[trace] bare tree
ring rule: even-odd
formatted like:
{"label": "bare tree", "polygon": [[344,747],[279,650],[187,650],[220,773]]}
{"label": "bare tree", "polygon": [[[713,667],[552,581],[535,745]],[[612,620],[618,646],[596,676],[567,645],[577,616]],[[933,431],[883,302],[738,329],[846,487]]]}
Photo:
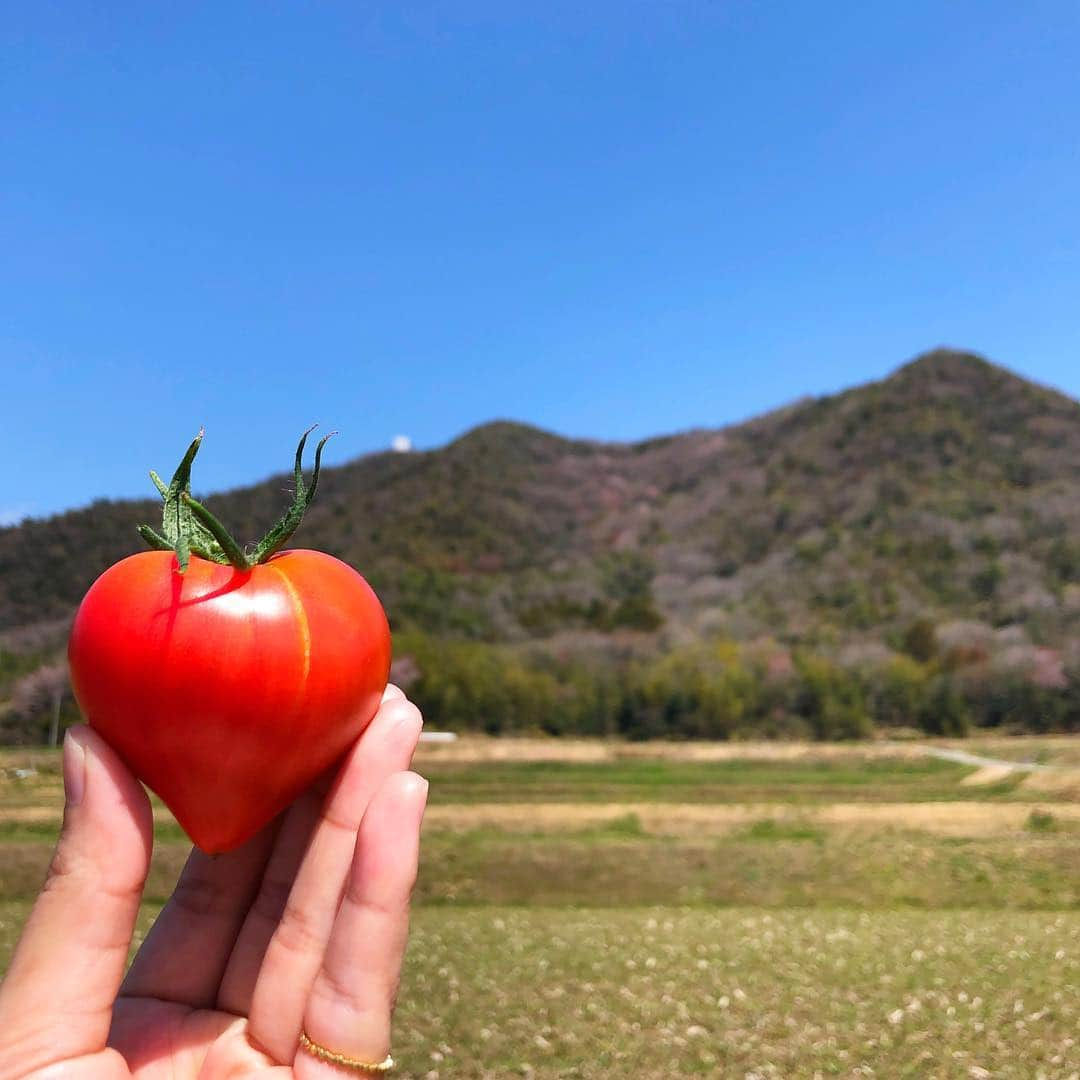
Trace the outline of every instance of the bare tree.
{"label": "bare tree", "polygon": [[13,687],[11,710],[15,717],[25,725],[36,718],[49,715],[49,745],[56,746],[59,738],[59,720],[63,698],[68,689],[68,672],[66,663],[58,661],[43,666],[19,679]]}

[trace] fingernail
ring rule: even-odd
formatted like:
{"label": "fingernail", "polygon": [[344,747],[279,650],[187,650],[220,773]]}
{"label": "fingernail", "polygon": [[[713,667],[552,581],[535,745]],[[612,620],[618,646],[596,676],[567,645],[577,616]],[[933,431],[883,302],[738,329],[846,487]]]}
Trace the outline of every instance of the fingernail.
{"label": "fingernail", "polygon": [[63,775],[67,806],[75,807],[80,804],[84,794],[86,778],[86,749],[73,730],[65,735],[63,747]]}

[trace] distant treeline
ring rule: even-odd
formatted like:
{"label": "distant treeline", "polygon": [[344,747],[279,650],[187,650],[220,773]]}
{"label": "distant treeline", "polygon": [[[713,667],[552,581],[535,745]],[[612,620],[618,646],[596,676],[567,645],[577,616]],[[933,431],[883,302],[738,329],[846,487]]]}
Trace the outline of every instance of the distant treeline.
{"label": "distant treeline", "polygon": [[[962,736],[973,728],[994,728],[1010,732],[1080,731],[1080,672],[1064,673],[1059,666],[1032,664],[994,668],[977,657],[896,654],[848,664],[807,650],[789,651],[725,641],[700,642],[653,657],[616,662],[517,652],[508,648],[472,642],[452,642],[409,633],[397,641],[400,677],[433,726],[458,731],[618,736],[631,739],[669,738],[718,740],[752,738],[860,739],[883,729],[909,729],[932,735]],[[912,645],[918,649],[918,627]]]}
{"label": "distant treeline", "polygon": [[[421,706],[430,727],[467,732],[719,740],[753,738],[840,740],[865,738],[882,731],[961,736],[978,727],[1013,733],[1080,731],[1080,670],[1069,670],[1057,651],[1021,644],[998,654],[972,644],[942,647],[930,622],[913,623],[895,651],[871,644],[858,653],[837,656],[805,648],[788,649],[769,639],[746,644],[724,639],[705,640],[659,651],[629,638],[621,654],[608,639],[569,641],[556,650],[531,644],[500,645],[407,631],[395,635],[395,678]],[[55,724],[62,728],[80,718],[67,685],[66,663],[51,651],[21,655],[0,650],[0,744],[41,744]]]}

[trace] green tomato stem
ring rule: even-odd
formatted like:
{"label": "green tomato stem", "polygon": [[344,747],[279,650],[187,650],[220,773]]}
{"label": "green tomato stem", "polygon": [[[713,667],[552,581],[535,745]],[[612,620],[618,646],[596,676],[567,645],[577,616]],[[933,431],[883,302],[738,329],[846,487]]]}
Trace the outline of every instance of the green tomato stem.
{"label": "green tomato stem", "polygon": [[181,497],[193,514],[207,529],[215,539],[231,565],[242,572],[251,569],[251,563],[223,524],[202,504],[185,492]]}
{"label": "green tomato stem", "polygon": [[305,485],[302,463],[303,449],[313,428],[309,428],[300,439],[294,463],[295,492],[292,506],[259,543],[250,557],[245,553],[226,528],[206,507],[191,496],[190,470],[203,438],[202,429],[190,445],[168,485],[152,470],[149,476],[164,500],[161,533],[145,525],[138,526],[139,533],[151,549],[175,551],[180,572],[185,573],[191,554],[245,571],[268,560],[283,547],[298,527],[315,494],[320,476],[322,451],[332,432],[318,442],[310,485]]}

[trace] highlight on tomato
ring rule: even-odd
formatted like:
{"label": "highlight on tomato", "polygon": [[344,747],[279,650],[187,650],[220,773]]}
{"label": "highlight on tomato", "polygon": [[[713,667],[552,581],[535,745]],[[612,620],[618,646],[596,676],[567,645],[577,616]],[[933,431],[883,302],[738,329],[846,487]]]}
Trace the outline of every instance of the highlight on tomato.
{"label": "highlight on tomato", "polygon": [[323,551],[284,549],[317,491],[325,436],[317,446],[310,483],[305,482],[301,459],[310,430],[300,439],[295,458],[295,496],[292,506],[258,544],[245,551],[206,507],[191,497],[190,473],[204,433],[194,438],[168,486],[152,471],[151,476],[164,500],[161,531],[142,525],[138,530],[152,549],[118,561],[94,582],[80,605],[71,632],[68,652],[74,695],[88,723],[102,734],[137,776],[161,798],[196,845],[209,854],[233,849],[254,835],[342,756],[375,714],[387,682],[391,656],[390,628],[377,596],[358,571]]}

